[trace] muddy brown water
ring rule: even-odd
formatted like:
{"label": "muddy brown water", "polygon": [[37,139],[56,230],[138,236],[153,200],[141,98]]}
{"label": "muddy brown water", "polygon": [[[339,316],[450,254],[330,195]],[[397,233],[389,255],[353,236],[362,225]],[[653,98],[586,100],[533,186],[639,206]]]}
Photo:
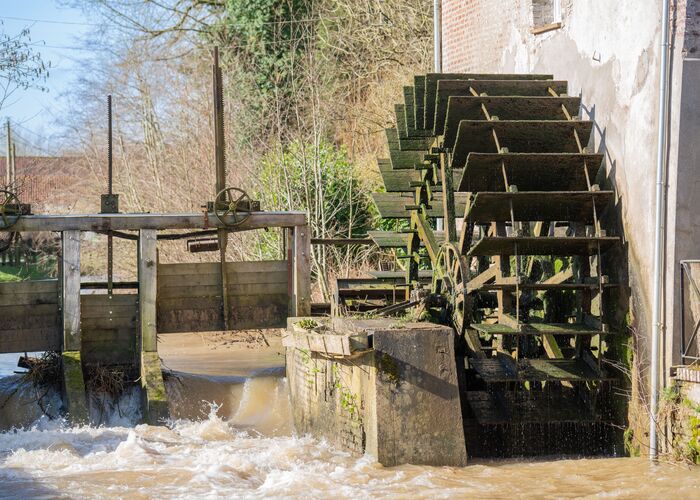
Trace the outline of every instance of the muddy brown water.
{"label": "muddy brown water", "polygon": [[[128,395],[120,400],[103,426],[72,427],[61,421],[39,418],[30,391],[12,396],[17,400],[0,411],[0,498],[266,498],[270,497],[317,498],[700,498],[700,468],[663,464],[654,465],[640,458],[552,458],[473,462],[465,468],[411,466],[384,468],[369,456],[354,457],[308,436],[293,435],[285,380],[273,347],[255,360],[256,353],[220,350],[209,364],[196,370],[196,361],[166,359],[166,363],[201,373],[179,373],[179,378],[168,381],[173,420],[165,426],[132,425],[138,413],[138,396]],[[239,356],[245,357],[247,368],[232,375],[222,373]],[[0,378],[0,402],[16,385],[16,378]],[[23,428],[8,430],[10,422],[24,418],[32,423]]]}

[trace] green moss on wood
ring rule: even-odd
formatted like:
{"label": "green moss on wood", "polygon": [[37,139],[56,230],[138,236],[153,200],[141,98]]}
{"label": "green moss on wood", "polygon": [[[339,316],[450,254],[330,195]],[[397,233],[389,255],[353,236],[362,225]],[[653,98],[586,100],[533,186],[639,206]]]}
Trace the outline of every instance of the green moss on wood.
{"label": "green moss on wood", "polygon": [[68,419],[73,423],[87,423],[88,419],[88,414],[81,360],[81,355],[79,351],[63,351],[62,356],[63,384],[64,388],[64,402]]}

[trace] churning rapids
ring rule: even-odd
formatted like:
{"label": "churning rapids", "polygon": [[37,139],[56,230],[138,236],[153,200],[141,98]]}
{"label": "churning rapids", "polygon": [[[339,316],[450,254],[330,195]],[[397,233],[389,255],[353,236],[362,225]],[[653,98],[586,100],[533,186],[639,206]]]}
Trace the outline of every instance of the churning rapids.
{"label": "churning rapids", "polygon": [[700,470],[670,465],[652,466],[642,459],[619,458],[523,460],[479,462],[462,469],[415,466],[384,468],[367,456],[356,458],[309,437],[293,435],[286,383],[281,369],[267,369],[239,377],[181,375],[180,381],[171,380],[168,387],[174,419],[165,426],[133,425],[132,420],[138,413],[137,397],[125,395],[100,427],[70,427],[63,422],[40,417],[33,390],[17,390],[17,376],[0,377],[0,404],[15,391],[0,413],[0,498],[102,498],[106,497],[137,498],[291,497],[332,498],[356,497],[441,498],[449,497],[490,498],[572,498],[587,497],[700,498]]}

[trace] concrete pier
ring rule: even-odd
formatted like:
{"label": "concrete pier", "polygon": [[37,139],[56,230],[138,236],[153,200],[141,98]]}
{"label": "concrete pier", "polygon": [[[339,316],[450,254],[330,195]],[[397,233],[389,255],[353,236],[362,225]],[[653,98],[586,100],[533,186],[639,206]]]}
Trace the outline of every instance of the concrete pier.
{"label": "concrete pier", "polygon": [[454,333],[451,328],[428,323],[406,323],[390,318],[369,320],[342,318],[289,318],[287,331],[283,341],[286,348],[287,374],[292,401],[294,422],[297,432],[325,439],[334,445],[358,455],[369,453],[386,467],[407,463],[440,466],[464,466],[467,460],[454,350]]}

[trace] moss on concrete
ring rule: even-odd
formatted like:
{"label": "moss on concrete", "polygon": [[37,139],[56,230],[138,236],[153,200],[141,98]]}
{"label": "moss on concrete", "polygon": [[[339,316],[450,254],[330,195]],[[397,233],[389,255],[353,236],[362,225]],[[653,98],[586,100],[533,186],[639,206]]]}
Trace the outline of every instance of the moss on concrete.
{"label": "moss on concrete", "polygon": [[160,359],[157,352],[142,352],[141,359],[141,381],[143,392],[143,398],[144,418],[147,423],[151,425],[156,425],[167,419],[169,415],[167,399],[162,373]]}
{"label": "moss on concrete", "polygon": [[88,419],[88,413],[81,359],[81,353],[78,351],[63,351],[62,356],[63,386],[64,392],[64,404],[68,420],[75,424],[87,423]]}

